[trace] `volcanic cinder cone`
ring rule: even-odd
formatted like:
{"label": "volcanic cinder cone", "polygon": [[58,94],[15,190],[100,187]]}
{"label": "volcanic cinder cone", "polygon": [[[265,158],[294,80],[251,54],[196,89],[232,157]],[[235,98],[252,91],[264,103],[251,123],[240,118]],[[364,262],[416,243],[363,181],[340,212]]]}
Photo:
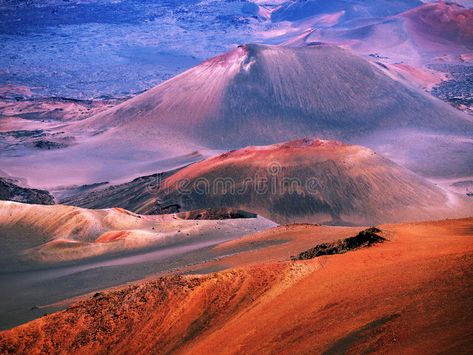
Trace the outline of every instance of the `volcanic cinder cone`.
{"label": "volcanic cinder cone", "polygon": [[181,211],[213,207],[233,207],[257,213],[280,223],[301,222],[360,225],[387,222],[425,219],[467,215],[473,211],[473,205],[460,196],[448,193],[389,160],[364,147],[349,145],[334,141],[310,140],[301,140],[269,146],[251,147],[227,153],[190,165],[164,180],[158,192],[158,202],[164,211],[169,205]]}

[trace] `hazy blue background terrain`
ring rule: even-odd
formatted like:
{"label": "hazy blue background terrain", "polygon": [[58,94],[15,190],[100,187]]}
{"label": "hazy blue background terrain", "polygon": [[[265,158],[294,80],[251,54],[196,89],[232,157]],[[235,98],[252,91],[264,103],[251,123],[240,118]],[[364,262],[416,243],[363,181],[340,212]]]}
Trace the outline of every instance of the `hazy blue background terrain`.
{"label": "hazy blue background terrain", "polygon": [[[273,24],[270,18],[258,15],[258,5],[267,10],[279,5],[287,6],[294,3],[300,9],[320,7],[321,0],[93,0],[0,0],[0,85],[7,84],[24,85],[32,88],[35,96],[52,96],[82,99],[105,97],[126,97],[147,89],[204,60],[240,44],[261,41],[261,32],[283,26],[276,17]],[[342,6],[342,0],[327,0],[327,6]],[[408,7],[417,5],[420,0],[404,0]],[[473,0],[458,0],[464,5],[472,6]]]}
{"label": "hazy blue background terrain", "polygon": [[39,1],[0,1],[0,84],[12,83],[30,86],[36,95],[81,98],[108,96],[125,96],[142,91],[210,57],[225,51],[235,45],[250,41],[255,28],[262,20],[255,16],[256,5],[244,1],[220,0],[197,1],[193,0],[92,0],[88,1],[72,0]]}

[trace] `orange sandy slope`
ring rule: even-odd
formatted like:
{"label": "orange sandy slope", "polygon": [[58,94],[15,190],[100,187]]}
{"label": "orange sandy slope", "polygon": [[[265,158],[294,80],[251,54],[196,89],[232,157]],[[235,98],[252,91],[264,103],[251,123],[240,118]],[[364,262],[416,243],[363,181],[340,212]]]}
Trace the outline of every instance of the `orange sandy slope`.
{"label": "orange sandy slope", "polygon": [[[245,251],[239,254],[241,262],[234,258],[231,263],[236,268],[208,275],[186,276],[172,275],[110,292],[98,294],[63,311],[42,318],[0,334],[0,350],[33,353],[53,351],[99,353],[155,352],[204,353],[262,353],[275,352],[290,353],[325,352],[329,353],[374,351],[395,352],[467,352],[473,350],[473,218],[468,219],[380,226],[383,235],[388,241],[369,248],[305,261],[287,261],[293,250],[281,252],[282,244]],[[328,227],[295,226],[285,230],[283,226],[242,239],[242,244],[264,240],[290,238],[289,247],[321,227],[330,232]],[[239,242],[231,242],[218,248],[236,248]],[[277,250],[279,261],[271,261],[272,250]],[[224,257],[220,263],[230,263]]]}

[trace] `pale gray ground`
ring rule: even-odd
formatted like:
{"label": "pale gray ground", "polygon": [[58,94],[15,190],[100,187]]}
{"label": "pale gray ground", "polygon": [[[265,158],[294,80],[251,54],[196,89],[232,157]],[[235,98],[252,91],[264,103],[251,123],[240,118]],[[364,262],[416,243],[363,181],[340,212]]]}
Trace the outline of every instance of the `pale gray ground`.
{"label": "pale gray ground", "polygon": [[[215,221],[215,229],[210,230],[204,235],[194,235],[186,240],[161,247],[149,248],[145,250],[104,256],[80,261],[48,265],[44,264],[43,269],[35,269],[30,271],[10,272],[0,272],[0,329],[5,329],[38,317],[45,313],[66,307],[66,303],[59,306],[50,304],[66,300],[72,297],[137,280],[171,270],[175,271],[185,266],[219,257],[219,254],[211,250],[212,246],[221,242],[236,239],[246,234],[275,226],[272,222],[260,218],[256,219],[251,219]],[[8,230],[0,228],[0,243],[8,236],[3,234]]]}

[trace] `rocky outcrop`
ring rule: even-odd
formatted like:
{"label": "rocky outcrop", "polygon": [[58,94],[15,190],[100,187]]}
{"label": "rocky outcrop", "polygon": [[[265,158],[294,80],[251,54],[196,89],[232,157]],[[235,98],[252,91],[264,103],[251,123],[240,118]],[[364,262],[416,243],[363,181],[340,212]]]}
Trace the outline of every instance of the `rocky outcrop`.
{"label": "rocky outcrop", "polygon": [[256,214],[240,210],[233,208],[209,208],[207,209],[202,209],[185,212],[178,213],[177,217],[182,219],[197,220],[222,220],[226,219],[249,218],[255,218],[258,216]]}
{"label": "rocky outcrop", "polygon": [[26,188],[16,185],[13,180],[5,178],[0,178],[0,200],[14,201],[19,202],[33,204],[50,205],[54,204],[54,198],[50,195],[48,191],[44,190]]}
{"label": "rocky outcrop", "polygon": [[291,257],[292,260],[306,260],[325,255],[341,254],[364,247],[368,247],[374,244],[384,242],[386,239],[377,234],[381,232],[381,230],[375,227],[373,227],[362,231],[355,236],[347,238],[330,243],[323,243],[318,245],[295,256]]}

